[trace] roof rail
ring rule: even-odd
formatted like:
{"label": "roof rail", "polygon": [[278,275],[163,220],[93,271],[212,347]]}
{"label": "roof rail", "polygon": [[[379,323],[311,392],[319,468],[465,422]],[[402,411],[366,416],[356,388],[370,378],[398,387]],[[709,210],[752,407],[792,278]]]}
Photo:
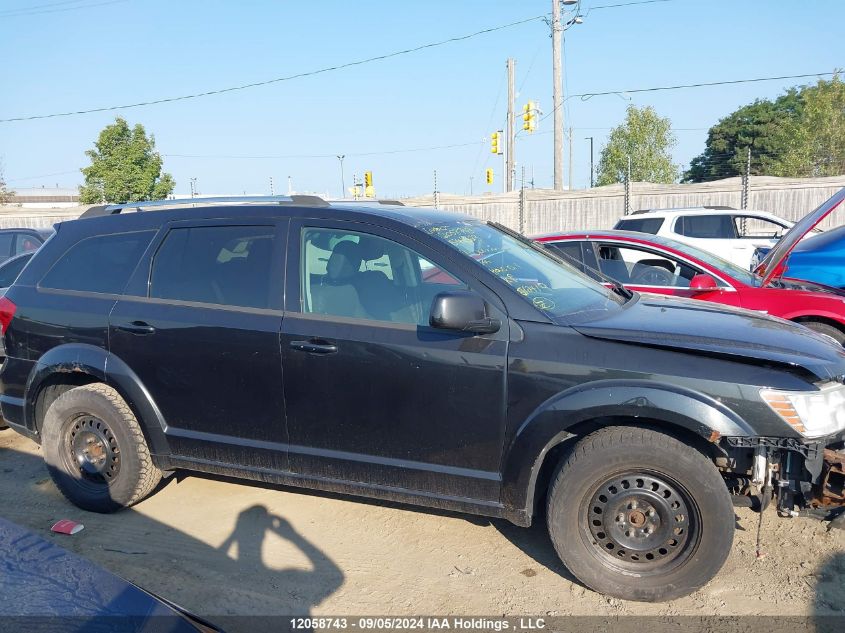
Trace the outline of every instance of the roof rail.
{"label": "roof rail", "polygon": [[127,210],[142,211],[149,209],[182,206],[229,203],[230,204],[246,203],[283,204],[311,206],[329,206],[327,202],[318,196],[304,195],[294,195],[290,196],[237,196],[199,197],[179,199],[168,199],[134,202],[93,207],[84,213],[82,217],[97,215],[119,214]]}

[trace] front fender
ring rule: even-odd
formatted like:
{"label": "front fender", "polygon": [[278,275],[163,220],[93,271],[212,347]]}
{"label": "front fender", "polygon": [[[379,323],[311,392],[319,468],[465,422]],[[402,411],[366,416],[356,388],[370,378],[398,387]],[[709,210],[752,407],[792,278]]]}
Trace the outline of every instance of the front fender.
{"label": "front fender", "polygon": [[35,406],[41,387],[58,374],[86,374],[115,388],[138,416],[140,424],[152,453],[157,456],[169,455],[170,451],[165,434],[166,424],[162,415],[151,396],[138,377],[122,360],[99,347],[83,344],[69,344],[52,348],[41,357],[32,369],[26,383],[24,413],[29,428],[36,429],[35,416]]}
{"label": "front fender", "polygon": [[683,428],[711,441],[715,433],[723,436],[743,436],[754,435],[753,430],[735,413],[715,399],[695,391],[674,385],[657,385],[648,381],[609,380],[580,385],[557,394],[540,405],[516,431],[505,453],[502,500],[505,508],[529,521],[532,514],[537,478],[546,456],[555,446],[577,436],[571,430],[578,424],[599,418],[614,417],[638,418],[670,428]]}

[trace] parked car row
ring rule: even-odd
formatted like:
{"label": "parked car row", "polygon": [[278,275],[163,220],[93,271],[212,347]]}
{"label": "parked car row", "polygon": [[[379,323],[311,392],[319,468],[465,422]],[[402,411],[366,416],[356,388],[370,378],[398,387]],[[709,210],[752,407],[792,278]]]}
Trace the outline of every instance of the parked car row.
{"label": "parked car row", "polygon": [[[845,348],[799,323],[736,307],[771,296],[811,296],[811,292],[774,285],[779,255],[763,262],[760,285],[743,281],[737,267],[696,250],[694,257],[661,237],[589,233],[554,241],[560,253],[574,257],[581,272],[544,246],[503,226],[459,215],[387,204],[347,205],[294,197],[142,202],[93,209],[79,220],[63,222],[0,299],[0,332],[7,354],[0,373],[0,410],[14,430],[40,443],[53,482],[70,501],[89,511],[110,512],[133,505],[153,492],[161,478],[177,470],[208,472],[498,517],[526,527],[543,516],[557,554],[576,578],[596,591],[626,599],[656,601],[687,595],[718,573],[731,550],[735,522],[733,505],[775,506],[781,515],[833,519],[845,503]],[[624,285],[678,288],[678,294],[731,296],[735,307],[635,291]],[[824,206],[832,210],[845,199],[845,189]],[[622,284],[606,276],[625,274]]]}
{"label": "parked car row", "polygon": [[[840,345],[845,343],[845,290],[822,285],[813,281],[784,277],[784,273],[803,269],[793,266],[790,253],[797,247],[819,239],[829,243],[828,232],[799,244],[800,240],[830,213],[838,203],[837,197],[814,211],[783,235],[754,272],[694,245],[643,232],[621,231],[573,232],[541,236],[536,239],[568,260],[583,272],[601,281],[607,276],[633,290],[699,299],[753,310],[800,323],[835,340]],[[630,222],[624,218],[617,225]],[[790,261],[788,272],[786,262],[788,257]]]}

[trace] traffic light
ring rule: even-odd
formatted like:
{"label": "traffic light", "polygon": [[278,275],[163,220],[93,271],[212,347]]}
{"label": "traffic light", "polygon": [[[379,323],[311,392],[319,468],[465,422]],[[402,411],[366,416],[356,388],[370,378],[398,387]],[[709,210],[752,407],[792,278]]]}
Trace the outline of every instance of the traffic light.
{"label": "traffic light", "polygon": [[494,180],[494,170],[491,168],[487,168],[486,171],[486,182],[489,186],[489,184],[493,184]]}
{"label": "traffic light", "polygon": [[494,132],[491,136],[491,153],[496,154],[500,154],[500,137],[499,132]]}
{"label": "traffic light", "polygon": [[532,133],[536,128],[536,114],[537,110],[535,102],[529,101],[523,106],[523,130]]}
{"label": "traffic light", "polygon": [[372,172],[370,171],[366,171],[364,175],[364,183],[365,187],[372,187],[373,185],[373,179]]}

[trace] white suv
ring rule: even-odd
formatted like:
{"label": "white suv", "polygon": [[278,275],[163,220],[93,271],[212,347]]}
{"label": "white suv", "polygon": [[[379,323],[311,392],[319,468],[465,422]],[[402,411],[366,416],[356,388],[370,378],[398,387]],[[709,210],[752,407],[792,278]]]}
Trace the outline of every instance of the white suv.
{"label": "white suv", "polygon": [[766,212],[747,210],[738,210],[726,207],[696,207],[688,208],[637,211],[619,220],[613,228],[663,236],[707,250],[746,269],[750,268],[753,256],[757,249],[770,249],[794,223]]}

